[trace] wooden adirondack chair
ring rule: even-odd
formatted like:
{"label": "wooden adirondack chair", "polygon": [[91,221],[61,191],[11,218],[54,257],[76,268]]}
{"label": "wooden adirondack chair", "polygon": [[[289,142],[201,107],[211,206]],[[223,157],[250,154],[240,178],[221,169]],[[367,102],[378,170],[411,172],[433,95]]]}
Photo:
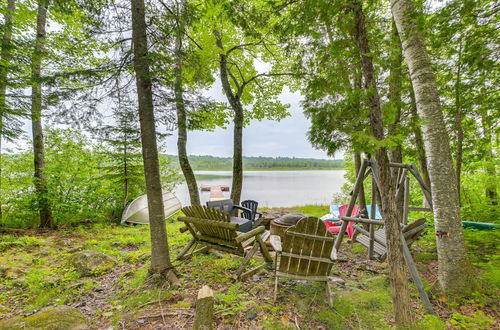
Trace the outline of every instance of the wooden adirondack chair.
{"label": "wooden adirondack chair", "polygon": [[270,242],[276,252],[275,279],[275,289],[274,298],[277,298],[278,280],[279,277],[284,277],[296,280],[304,280],[321,281],[325,283],[327,299],[328,304],[332,306],[332,301],[330,289],[328,283],[328,276],[333,265],[332,250],[335,239],[335,235],[327,231],[323,221],[314,217],[304,217],[298,221],[296,225],[287,229],[284,234],[284,238],[274,235],[270,236]]}
{"label": "wooden adirondack chair", "polygon": [[[248,276],[254,273],[265,266],[265,263],[242,274],[251,258],[252,258],[259,248],[265,260],[270,263],[272,259],[261,236],[265,229],[262,225],[245,233],[241,233],[237,231],[238,227],[238,223],[231,223],[230,216],[226,213],[217,209],[204,206],[189,206],[182,208],[182,212],[187,216],[179,216],[178,220],[184,222],[186,226],[181,228],[181,232],[189,231],[193,237],[176,259],[186,258],[198,252],[204,252],[211,248],[243,257],[243,260],[236,272],[236,277],[240,278]],[[200,249],[195,249],[197,244],[204,245]],[[194,252],[187,254],[192,247]]]}
{"label": "wooden adirondack chair", "polygon": [[[427,225],[425,224],[426,220],[425,218],[420,218],[407,225],[403,225],[402,232],[404,237],[407,243],[408,247],[416,240],[420,237]],[[377,259],[381,261],[385,260],[387,253],[385,230],[386,229],[382,228],[375,231],[374,235],[373,250],[374,254]],[[356,231],[352,239],[354,242],[358,242],[367,247],[369,247],[370,243],[370,233],[360,226],[356,225],[354,227]]]}

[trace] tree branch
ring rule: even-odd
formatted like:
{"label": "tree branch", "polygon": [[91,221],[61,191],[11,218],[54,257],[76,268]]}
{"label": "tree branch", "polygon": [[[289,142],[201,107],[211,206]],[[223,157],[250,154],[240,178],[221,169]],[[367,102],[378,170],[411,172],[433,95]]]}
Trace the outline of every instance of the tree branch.
{"label": "tree branch", "polygon": [[245,48],[246,47],[252,46],[256,46],[262,44],[262,39],[261,41],[254,43],[247,43],[238,45],[231,48],[226,52],[226,55],[229,55],[232,51]]}
{"label": "tree branch", "polygon": [[250,83],[255,80],[262,77],[282,76],[293,75],[297,75],[297,73],[262,73],[254,76],[248,80],[243,82],[239,89],[237,94],[239,98],[243,92],[245,87]]}

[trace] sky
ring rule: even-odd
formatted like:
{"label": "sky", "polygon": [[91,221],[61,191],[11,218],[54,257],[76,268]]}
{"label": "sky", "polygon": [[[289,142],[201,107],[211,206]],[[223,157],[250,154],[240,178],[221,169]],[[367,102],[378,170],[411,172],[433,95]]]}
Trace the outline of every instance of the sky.
{"label": "sky", "polygon": [[[292,115],[278,122],[267,120],[260,121],[254,120],[243,131],[243,156],[288,157],[329,159],[324,151],[314,149],[308,141],[307,132],[310,124],[304,115],[300,104],[301,94],[284,91],[280,97],[282,102],[291,105],[288,111]],[[233,149],[233,126],[231,125],[226,129],[218,129],[213,132],[195,131],[189,131],[187,148],[188,154],[201,155],[210,155],[224,157],[231,157]],[[212,88],[204,94],[218,101],[226,101],[219,82],[216,82]],[[175,130],[172,135],[166,139],[167,154],[177,154],[177,133]],[[335,158],[341,158],[341,153]]]}
{"label": "sky", "polygon": [[[285,157],[331,159],[324,151],[313,149],[307,138],[307,133],[310,123],[303,113],[300,102],[302,98],[299,93],[292,93],[286,90],[279,96],[282,102],[290,105],[289,111],[290,115],[279,122],[267,120],[260,121],[254,120],[244,128],[243,137],[243,156]],[[187,144],[188,154],[195,155],[210,155],[222,157],[231,157],[233,150],[233,126],[229,125],[227,129],[217,129],[213,132],[197,131],[189,131]],[[220,82],[216,81],[212,88],[203,94],[215,100],[227,102],[222,90]],[[165,138],[166,150],[167,154],[177,154],[177,132],[173,131],[171,136]],[[29,149],[24,140],[14,144],[5,142],[1,149],[7,149],[16,146]],[[31,138],[31,123],[26,120],[23,128],[27,136]],[[337,153],[334,158],[342,158],[342,153]],[[45,127],[52,124],[45,122]]]}

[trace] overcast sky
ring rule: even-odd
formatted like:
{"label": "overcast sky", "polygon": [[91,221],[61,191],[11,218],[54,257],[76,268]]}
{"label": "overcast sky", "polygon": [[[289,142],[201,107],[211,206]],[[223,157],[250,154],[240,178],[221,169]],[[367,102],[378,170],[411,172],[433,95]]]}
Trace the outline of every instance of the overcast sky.
{"label": "overcast sky", "polygon": [[[323,151],[314,149],[307,140],[306,134],[310,124],[304,115],[300,104],[301,94],[284,91],[281,96],[281,102],[292,105],[288,110],[291,115],[279,122],[266,120],[260,121],[254,120],[243,131],[243,156],[289,157],[330,159]],[[213,132],[193,131],[188,132],[188,153],[194,155],[209,155],[225,157],[231,157],[233,150],[233,129],[231,124],[227,129],[218,129]],[[204,94],[218,101],[227,101],[221,90],[221,83],[217,81],[211,89]],[[172,136],[166,138],[167,154],[177,154],[177,134],[175,130]],[[31,137],[31,125],[30,121],[25,121],[24,129],[27,135]],[[3,149],[15,147],[10,143],[4,143]],[[21,147],[27,147],[24,142],[19,141],[15,144]],[[342,153],[338,153],[335,158],[342,158]]]}
{"label": "overcast sky", "polygon": [[[309,126],[309,122],[304,115],[300,106],[301,96],[297,93],[286,92],[281,94],[281,101],[291,105],[289,111],[291,115],[279,122],[266,120],[260,121],[253,120],[250,125],[244,128],[243,137],[243,156],[290,157],[317,158],[329,158],[325,152],[314,149],[307,140],[306,134]],[[188,135],[188,153],[196,155],[209,155],[227,157],[231,157],[233,149],[232,125],[225,129],[218,129],[213,132],[190,131]],[[221,90],[220,83],[217,83],[205,94],[219,101],[227,101]],[[171,136],[167,138],[167,153],[172,154],[177,153],[177,131]],[[335,158],[341,158],[342,154],[338,154]]]}

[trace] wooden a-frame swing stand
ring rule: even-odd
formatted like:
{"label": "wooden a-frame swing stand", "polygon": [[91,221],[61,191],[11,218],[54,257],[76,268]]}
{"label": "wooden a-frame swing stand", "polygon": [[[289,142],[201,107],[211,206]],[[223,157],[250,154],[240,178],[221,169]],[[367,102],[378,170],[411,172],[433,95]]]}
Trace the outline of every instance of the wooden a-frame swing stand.
{"label": "wooden a-frame swing stand", "polygon": [[[420,235],[425,225],[425,219],[415,220],[416,225],[418,220],[423,225],[417,226],[408,225],[408,215],[409,211],[432,211],[431,191],[425,184],[416,167],[414,164],[390,163],[391,170],[396,171],[397,175],[396,185],[396,202],[402,198],[401,223],[401,230],[400,235],[402,242],[403,254],[407,264],[410,275],[417,288],[425,310],[427,314],[435,314],[417,270],[409,249],[409,244]],[[385,243],[376,235],[375,226],[384,226],[384,221],[375,219],[376,205],[381,204],[380,193],[380,180],[378,164],[374,159],[365,159],[362,164],[358,172],[348,209],[346,214],[350,215],[357,201],[359,193],[366,179],[371,178],[372,187],[371,196],[371,206],[368,214],[368,218],[362,218],[358,216],[345,216],[340,218],[343,220],[340,231],[335,242],[332,255],[336,256],[349,222],[353,222],[357,224],[365,224],[369,226],[368,230],[359,226],[354,226],[356,230],[352,241],[356,240],[356,234],[364,234],[364,241],[357,240],[359,242],[365,242],[368,249],[368,257],[374,260],[374,255],[378,253],[382,260],[384,256],[379,247]],[[422,190],[424,198],[429,208],[413,207],[409,207],[409,197],[410,179],[409,174],[414,177]],[[383,218],[384,218],[382,210],[380,210]]]}

